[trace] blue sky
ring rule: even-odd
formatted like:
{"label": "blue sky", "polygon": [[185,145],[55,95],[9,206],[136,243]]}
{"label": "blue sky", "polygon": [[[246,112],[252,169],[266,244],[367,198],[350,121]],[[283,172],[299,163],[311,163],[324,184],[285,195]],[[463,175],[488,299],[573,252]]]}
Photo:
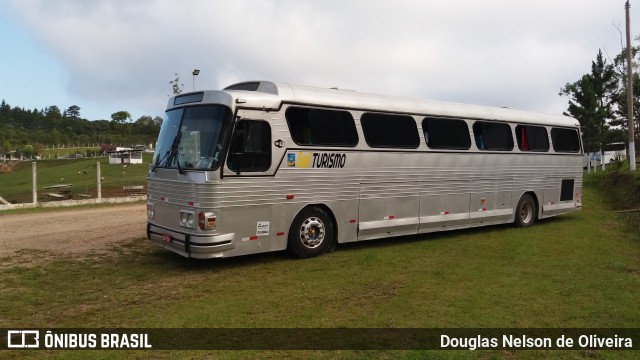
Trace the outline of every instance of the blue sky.
{"label": "blue sky", "polygon": [[[0,63],[3,67],[0,71],[0,98],[10,105],[30,109],[41,109],[55,104],[62,111],[72,105],[77,105],[81,107],[81,116],[92,120],[109,119],[112,113],[122,110],[129,111],[134,119],[144,115],[162,115],[162,108],[157,109],[144,109],[133,107],[129,109],[122,108],[118,102],[104,101],[79,96],[69,91],[69,69],[62,64],[49,47],[41,43],[28,28],[21,23],[19,18],[14,17],[0,8],[0,40],[2,47],[9,51],[0,51]],[[162,98],[159,104],[163,105]]]}
{"label": "blue sky", "polygon": [[3,49],[0,53],[0,63],[3,67],[0,71],[0,96],[9,104],[30,109],[36,108],[40,109],[48,105],[71,106],[74,99],[68,95],[64,89],[67,78],[65,71],[60,65],[54,55],[45,47],[37,43],[22,25],[8,14],[0,10],[0,41]]}
{"label": "blue sky", "polygon": [[[238,81],[261,79],[315,86],[346,88],[364,92],[516,108],[558,114],[566,109],[567,99],[557,96],[560,87],[587,72],[600,47],[613,56],[620,51],[620,38],[614,24],[624,27],[624,0],[540,0],[533,2],[498,0],[473,1],[349,0],[306,1],[302,0],[88,0],[0,0],[0,98],[12,105],[30,109],[56,105],[62,110],[72,105],[81,106],[81,116],[90,119],[109,119],[113,112],[128,110],[134,120],[143,115],[162,115],[171,88],[169,83],[178,72],[186,90],[193,88],[191,70],[198,68],[202,71],[195,81],[196,89],[217,89]],[[640,33],[640,4],[632,3],[633,35]]]}

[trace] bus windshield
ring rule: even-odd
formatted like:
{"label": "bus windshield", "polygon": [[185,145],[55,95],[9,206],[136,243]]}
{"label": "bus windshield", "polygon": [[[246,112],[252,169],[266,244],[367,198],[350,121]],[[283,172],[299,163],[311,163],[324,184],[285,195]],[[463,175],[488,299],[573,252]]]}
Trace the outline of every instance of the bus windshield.
{"label": "bus windshield", "polygon": [[231,120],[231,112],[227,107],[219,105],[207,105],[173,109],[166,112],[163,121],[154,155],[151,163],[154,169],[159,167],[164,168],[176,168],[182,170],[213,170],[219,167],[221,161],[222,151],[226,142],[225,135]]}

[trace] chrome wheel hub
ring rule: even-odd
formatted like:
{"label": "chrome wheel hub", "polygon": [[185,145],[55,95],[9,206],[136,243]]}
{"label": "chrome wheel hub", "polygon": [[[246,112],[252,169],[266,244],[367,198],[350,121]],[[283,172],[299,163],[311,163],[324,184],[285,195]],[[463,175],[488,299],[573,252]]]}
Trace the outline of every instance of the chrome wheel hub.
{"label": "chrome wheel hub", "polygon": [[302,224],[299,235],[302,242],[305,247],[310,248],[315,248],[319,246],[323,241],[325,237],[325,227],[322,221],[316,217],[312,217],[305,220]]}
{"label": "chrome wheel hub", "polygon": [[522,223],[528,223],[531,221],[533,214],[533,206],[528,202],[526,202],[522,204],[522,205],[519,212],[520,212],[520,218]]}

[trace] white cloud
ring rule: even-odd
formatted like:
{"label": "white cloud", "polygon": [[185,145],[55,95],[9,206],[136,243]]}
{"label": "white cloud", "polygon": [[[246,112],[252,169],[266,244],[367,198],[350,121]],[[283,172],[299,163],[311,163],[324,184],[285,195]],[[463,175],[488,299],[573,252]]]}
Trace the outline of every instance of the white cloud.
{"label": "white cloud", "polygon": [[319,86],[333,86],[377,93],[504,106],[559,113],[567,101],[557,96],[558,89],[587,71],[599,48],[605,46],[611,55],[619,51],[618,31],[610,24],[624,20],[623,2],[597,1],[545,1],[527,2],[500,0],[476,1],[374,1],[230,0],[226,1],[100,0],[85,1],[15,0],[12,8],[43,44],[49,47],[69,73],[68,91],[82,101],[118,104],[124,109],[138,107],[154,115],[161,113],[175,72],[179,73],[187,91],[192,87],[191,69],[198,68],[202,71],[195,81],[198,88],[220,88],[237,81],[263,79]]}

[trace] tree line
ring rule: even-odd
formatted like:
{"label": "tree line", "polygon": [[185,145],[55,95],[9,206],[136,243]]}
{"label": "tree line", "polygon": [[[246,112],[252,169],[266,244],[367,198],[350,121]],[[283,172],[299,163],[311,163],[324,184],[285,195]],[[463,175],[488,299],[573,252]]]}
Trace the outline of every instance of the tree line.
{"label": "tree line", "polygon": [[[585,74],[575,82],[568,83],[560,89],[559,95],[568,97],[568,109],[564,114],[574,117],[580,122],[583,136],[584,152],[594,152],[598,151],[607,144],[619,142],[628,143],[627,98],[627,78],[626,47],[621,52],[612,59],[605,56],[600,49],[591,65],[591,71]],[[637,72],[640,68],[640,64],[635,60],[640,46],[631,46],[633,77],[632,83],[633,93],[633,123],[635,134],[635,144],[639,143],[640,134],[639,121],[640,113],[640,77]],[[639,41],[640,37],[636,37],[635,42]]]}
{"label": "tree line", "polygon": [[3,100],[0,104],[0,150],[4,153],[12,151],[16,151],[27,156],[35,155],[42,149],[53,146],[62,146],[71,147],[83,144],[121,144],[125,145],[150,144],[155,142],[162,123],[162,117],[143,116],[133,122],[128,111],[119,111],[112,114],[110,120],[98,120],[90,121],[81,117],[79,106],[73,105],[62,111],[54,105],[41,109],[30,110],[15,106],[13,107]]}

